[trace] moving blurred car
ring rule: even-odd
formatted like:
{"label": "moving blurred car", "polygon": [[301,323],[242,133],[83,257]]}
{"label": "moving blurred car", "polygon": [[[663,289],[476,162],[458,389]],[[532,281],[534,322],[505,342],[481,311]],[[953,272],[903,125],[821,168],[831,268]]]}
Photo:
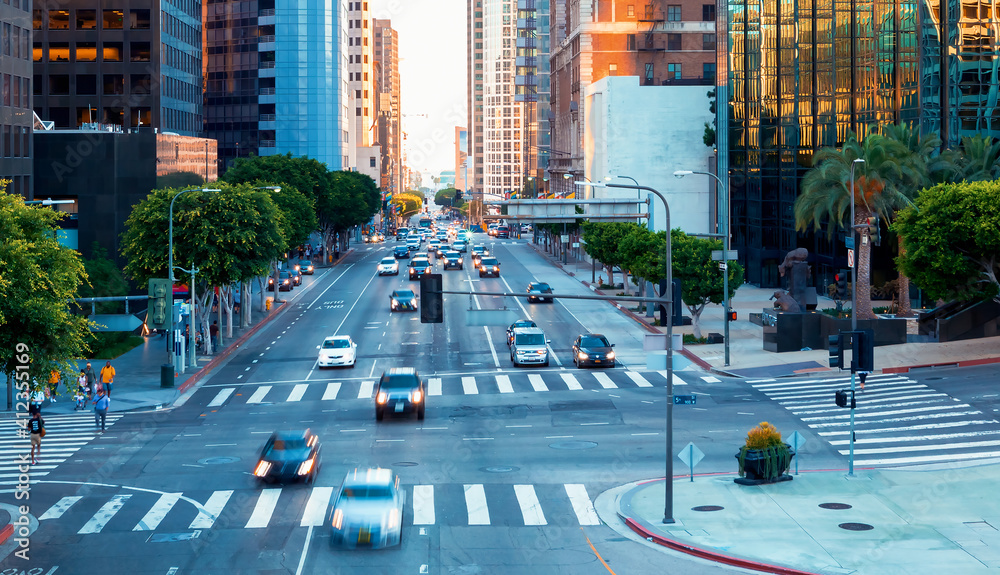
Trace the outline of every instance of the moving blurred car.
{"label": "moving blurred car", "polygon": [[495,230],[495,236],[499,239],[509,239],[510,235],[510,228],[505,225],[499,225]]}
{"label": "moving blurred car", "polygon": [[297,269],[298,267],[297,265],[288,270],[290,274],[292,281],[292,285],[297,286],[301,285],[303,277],[301,271]]}
{"label": "moving blurred car", "polygon": [[[399,266],[394,256],[390,258],[383,258],[378,265],[377,270],[378,275],[398,275],[399,271]],[[404,249],[404,251],[409,251]]]}
{"label": "moving blurred car", "polygon": [[514,367],[529,364],[538,364],[547,367],[549,363],[547,343],[549,343],[542,330],[536,327],[522,327],[513,329],[513,336],[510,348],[510,357]]}
{"label": "moving blurred car", "polygon": [[414,251],[419,249],[421,241],[419,234],[416,235],[408,236],[406,240],[406,245],[409,250]]}
{"label": "moving blurred car", "polygon": [[382,421],[387,410],[392,414],[403,415],[415,412],[418,420],[423,420],[425,416],[425,391],[423,383],[416,371],[412,368],[392,368],[382,374],[376,392],[375,401],[376,421]]}
{"label": "moving blurred car", "polygon": [[390,296],[390,311],[402,311],[407,310],[412,311],[418,309],[417,296],[412,290],[394,290]]}
{"label": "moving blurred car", "polygon": [[356,363],[356,353],[357,345],[350,336],[344,335],[330,336],[325,339],[319,350],[318,363],[318,368],[340,366],[349,366],[353,368]]}
{"label": "moving blurred car", "polygon": [[474,267],[479,265],[479,260],[483,257],[491,255],[489,251],[485,246],[481,245],[476,245],[471,250],[472,255],[471,256]]}
{"label": "moving blurred car", "polygon": [[457,241],[452,245],[452,249],[460,253],[467,253],[467,244],[462,241]]}
{"label": "moving blurred car", "polygon": [[579,369],[587,365],[597,365],[614,367],[616,362],[612,344],[611,344],[604,335],[591,333],[578,336],[574,342],[572,347],[573,359]]}
{"label": "moving blurred car", "polygon": [[506,331],[507,341],[507,345],[510,346],[512,342],[513,338],[513,334],[514,330],[520,328],[533,327],[537,327],[537,325],[534,321],[530,320],[523,319],[516,321],[508,327]]}
{"label": "moving blurred car", "polygon": [[[287,271],[281,271],[278,278],[279,286],[279,291],[291,291],[293,288],[291,274]],[[274,277],[273,274],[268,276],[268,291],[274,291]]]}
{"label": "moving blurred car", "polygon": [[254,476],[261,481],[291,481],[303,479],[309,482],[314,482],[321,465],[320,450],[321,446],[317,435],[307,430],[275,431],[264,445],[253,472]]}
{"label": "moving blurred car", "polygon": [[391,470],[383,468],[356,469],[347,474],[339,490],[331,499],[331,510],[328,518],[331,528],[331,546],[341,545],[348,547],[369,546],[373,548],[382,548],[399,544],[401,540],[401,527],[403,511],[403,498],[399,489],[399,478]]}
{"label": "moving blurred car", "polygon": [[527,291],[528,295],[527,299],[529,303],[534,302],[552,302],[554,297],[544,297],[547,295],[551,296],[553,290],[549,284],[542,282],[530,282],[527,287]]}
{"label": "moving blurred car", "polygon": [[311,260],[303,259],[298,261],[297,266],[300,272],[305,275],[314,275],[314,266]]}
{"label": "moving blurred car", "polygon": [[479,268],[479,277],[489,276],[500,277],[500,271],[499,267],[500,265],[497,259],[492,257],[484,257],[480,259]]}
{"label": "moving blurred car", "polygon": [[416,258],[411,261],[408,270],[409,280],[419,279],[423,275],[432,273],[432,267],[428,259],[424,258]]}
{"label": "moving blurred car", "polygon": [[443,253],[445,258],[444,267],[445,270],[452,269],[457,269],[461,270],[464,268],[463,259],[457,251],[450,250]]}
{"label": "moving blurred car", "polygon": [[428,245],[428,251],[432,252],[432,253],[437,251],[441,244],[441,240],[434,238],[429,240]]}

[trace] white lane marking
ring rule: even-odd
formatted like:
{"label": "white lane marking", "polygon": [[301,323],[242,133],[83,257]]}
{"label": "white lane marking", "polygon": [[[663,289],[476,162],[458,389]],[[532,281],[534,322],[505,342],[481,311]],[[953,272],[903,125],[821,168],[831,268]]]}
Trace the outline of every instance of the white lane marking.
{"label": "white lane marking", "polygon": [[233,490],[214,491],[207,502],[199,509],[199,513],[189,526],[192,529],[210,529],[228,501],[233,494]]}
{"label": "white lane marking", "polygon": [[434,489],[433,485],[413,485],[413,512],[412,516],[414,525],[433,525],[435,521],[434,494]]}
{"label": "white lane marking", "polygon": [[503,375],[497,375],[496,379],[499,391],[502,393],[513,393],[514,391],[511,384],[509,376]]}
{"label": "white lane marking", "polygon": [[440,396],[442,393],[442,378],[428,378],[428,396]]}
{"label": "white lane marking", "polygon": [[652,384],[647,381],[640,373],[631,371],[625,371],[626,376],[633,380],[634,383],[639,387],[652,387]]}
{"label": "white lane marking", "polygon": [[[675,386],[682,385],[687,385],[687,382],[680,378],[680,376],[674,371],[673,378],[673,383]],[[667,377],[667,370],[660,370],[656,373],[659,373],[665,380]]]}
{"label": "white lane marking", "polygon": [[293,388],[288,397],[285,401],[292,402],[296,402],[301,400],[304,394],[308,388],[308,384],[296,384]]}
{"label": "white lane marking", "polygon": [[466,484],[464,487],[465,498],[468,512],[468,525],[490,525],[490,519],[488,507],[483,484]]}
{"label": "white lane marking", "polygon": [[491,352],[496,367],[499,368],[500,366],[499,358],[489,330],[487,326],[483,326],[484,328]]}
{"label": "white lane marking", "polygon": [[546,521],[534,489],[532,485],[514,485],[514,489],[521,511],[525,525],[547,525]]}
{"label": "white lane marking", "polygon": [[322,400],[332,400],[336,399],[339,392],[341,388],[341,382],[329,382],[326,387]]}
{"label": "white lane marking", "polygon": [[594,377],[603,388],[608,389],[617,388],[617,386],[606,373],[593,373]]}
{"label": "white lane marking", "polygon": [[77,533],[80,534],[88,534],[99,533],[121,508],[131,496],[131,494],[120,494],[114,496],[97,511],[91,518]]}
{"label": "white lane marking", "polygon": [[560,374],[565,383],[570,390],[582,390],[582,386],[573,374],[564,373]]}
{"label": "white lane marking", "polygon": [[270,390],[272,386],[261,386],[255,390],[255,391],[247,401],[248,404],[257,404],[261,403],[266,395]]}
{"label": "white lane marking", "polygon": [[56,519],[62,516],[71,506],[82,498],[82,496],[68,496],[62,498],[46,511],[38,518],[39,520]]}
{"label": "white lane marking", "polygon": [[252,513],[245,527],[248,528],[262,528],[267,527],[281,493],[281,488],[269,488],[261,491]]}
{"label": "white lane marking", "polygon": [[[308,310],[330,289],[355,265],[353,264],[349,264],[344,269],[338,277],[334,279],[332,283],[317,296],[305,309]],[[321,276],[316,281],[322,280],[326,275],[333,270],[329,270]],[[314,284],[317,282],[313,282]]]}
{"label": "white lane marking", "polygon": [[363,381],[360,387],[357,398],[360,399],[370,399],[374,391],[375,381]]}
{"label": "white lane marking", "polygon": [[317,527],[322,525],[333,489],[333,487],[314,487],[307,502],[300,525],[304,527],[310,526]]}
{"label": "white lane marking", "polygon": [[218,393],[207,405],[207,407],[214,407],[221,406],[232,394],[235,390],[235,388],[224,388],[218,392]]}
{"label": "white lane marking", "polygon": [[530,383],[535,391],[548,391],[548,389],[542,378],[540,374],[529,374],[528,378]]}
{"label": "white lane marking", "polygon": [[565,484],[564,486],[578,520],[581,525],[600,525],[600,520],[593,505],[584,485],[582,484]]}
{"label": "white lane marking", "polygon": [[475,378],[470,376],[462,376],[462,382],[463,390],[466,395],[478,394],[478,390]]}
{"label": "white lane marking", "polygon": [[133,529],[133,531],[151,531],[156,529],[167,514],[174,506],[181,496],[181,493],[163,493],[154,505]]}
{"label": "white lane marking", "polygon": [[298,565],[296,570],[295,575],[301,575],[306,559],[307,554],[310,544],[312,536],[313,530],[313,526],[309,526],[307,530],[306,537],[303,546],[303,548]]}
{"label": "white lane marking", "polygon": [[701,379],[707,383],[716,383],[721,381],[721,380],[713,376],[701,376]]}

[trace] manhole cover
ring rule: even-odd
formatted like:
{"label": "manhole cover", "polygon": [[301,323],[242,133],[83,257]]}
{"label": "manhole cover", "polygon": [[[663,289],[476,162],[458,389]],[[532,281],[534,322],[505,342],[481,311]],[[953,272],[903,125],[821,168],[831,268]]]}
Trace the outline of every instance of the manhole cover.
{"label": "manhole cover", "polygon": [[487,467],[480,468],[480,471],[488,472],[493,473],[508,473],[517,471],[521,468],[514,466],[489,466]]}
{"label": "manhole cover", "polygon": [[692,508],[693,511],[704,512],[708,512],[724,510],[724,506],[712,505],[704,505],[702,506],[697,506]]}
{"label": "manhole cover", "polygon": [[588,441],[568,441],[564,442],[558,442],[549,445],[549,448],[567,450],[580,450],[591,449],[597,446],[597,443]]}
{"label": "manhole cover", "polygon": [[842,503],[824,503],[819,505],[820,508],[834,510],[842,510],[851,509],[852,507],[851,505]]}
{"label": "manhole cover", "polygon": [[932,377],[924,378],[928,381],[941,380],[945,378],[939,376],[936,376]]}
{"label": "manhole cover", "polygon": [[208,465],[216,465],[223,464],[232,463],[240,461],[240,458],[236,457],[226,456],[215,457],[205,458],[197,461],[199,464]]}
{"label": "manhole cover", "polygon": [[397,462],[392,464],[393,466],[398,467],[411,467],[416,466],[419,464],[417,462],[413,462],[406,461],[402,462]]}
{"label": "manhole cover", "polygon": [[843,523],[839,525],[839,527],[846,530],[855,531],[863,531],[872,530],[873,526],[868,524],[860,523]]}

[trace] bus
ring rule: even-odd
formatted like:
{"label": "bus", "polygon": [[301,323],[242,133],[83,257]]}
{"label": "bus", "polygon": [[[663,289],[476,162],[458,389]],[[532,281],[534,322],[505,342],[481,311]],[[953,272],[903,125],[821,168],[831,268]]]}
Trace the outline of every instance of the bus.
{"label": "bus", "polygon": [[419,226],[422,228],[428,228],[428,229],[432,226],[433,220],[430,216],[422,216],[419,221]]}

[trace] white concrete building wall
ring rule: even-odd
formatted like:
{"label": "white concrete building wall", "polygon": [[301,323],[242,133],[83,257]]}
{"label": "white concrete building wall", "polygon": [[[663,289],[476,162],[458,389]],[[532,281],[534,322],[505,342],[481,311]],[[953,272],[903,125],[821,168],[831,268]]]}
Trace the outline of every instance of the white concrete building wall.
{"label": "white concrete building wall", "polygon": [[[586,87],[584,100],[584,174],[593,182],[607,182],[606,176],[631,176],[641,185],[660,191],[667,198],[671,215],[671,226],[689,233],[714,233],[714,179],[701,175],[690,175],[682,179],[675,178],[672,173],[677,170],[709,171],[709,162],[715,152],[703,142],[704,122],[712,122],[707,94],[711,86],[640,86],[639,78],[608,76]],[[650,197],[654,228],[662,231],[666,226],[661,200],[644,191],[640,198]],[[594,188],[588,194],[598,197],[635,197],[631,191]],[[629,178],[612,178],[611,183],[634,184]]]}

